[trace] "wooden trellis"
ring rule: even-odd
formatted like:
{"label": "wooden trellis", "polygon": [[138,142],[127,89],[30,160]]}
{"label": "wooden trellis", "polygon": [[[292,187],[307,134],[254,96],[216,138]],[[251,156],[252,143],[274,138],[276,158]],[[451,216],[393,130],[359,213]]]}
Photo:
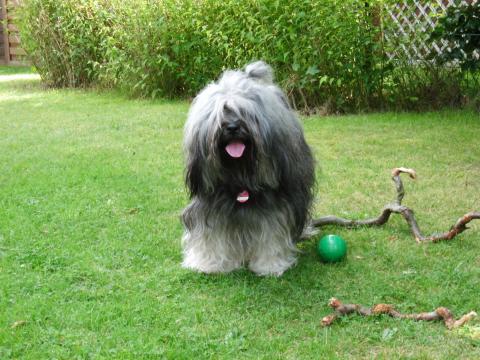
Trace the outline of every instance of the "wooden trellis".
{"label": "wooden trellis", "polygon": [[[429,1],[421,0],[415,0],[405,1],[399,1],[396,5],[390,5],[385,8],[386,16],[390,17],[393,23],[392,26],[384,30],[384,38],[387,44],[391,45],[391,50],[387,51],[387,55],[391,58],[402,57],[406,57],[412,61],[421,60],[433,52],[441,54],[448,45],[445,41],[437,41],[430,44],[427,44],[423,35],[428,34],[435,28],[436,19],[444,13],[448,7],[457,4],[470,4],[475,3],[479,0],[433,0]],[[401,41],[402,38],[408,41]]]}

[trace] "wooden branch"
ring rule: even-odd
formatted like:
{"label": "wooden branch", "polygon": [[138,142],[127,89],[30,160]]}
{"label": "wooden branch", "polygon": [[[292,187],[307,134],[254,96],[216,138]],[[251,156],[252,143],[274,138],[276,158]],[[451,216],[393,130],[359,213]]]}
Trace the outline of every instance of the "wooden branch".
{"label": "wooden branch", "polygon": [[403,314],[395,310],[393,306],[388,304],[377,304],[370,308],[357,304],[344,304],[339,300],[335,298],[331,298],[328,305],[334,309],[334,313],[324,317],[321,321],[322,326],[329,326],[338,318],[352,313],[356,313],[363,316],[372,316],[374,315],[385,314],[395,318],[406,319],[412,319],[416,321],[424,321],[443,320],[446,327],[450,330],[459,327],[463,325],[477,316],[476,312],[472,311],[456,320],[450,310],[444,307],[440,307],[431,312],[427,312],[414,314]]}
{"label": "wooden branch", "polygon": [[392,180],[394,181],[396,192],[396,197],[392,203],[385,206],[378,217],[362,220],[351,220],[330,215],[319,218],[312,221],[313,227],[320,227],[328,225],[333,225],[345,227],[374,226],[380,226],[387,223],[392,213],[396,213],[402,215],[411,229],[413,235],[418,243],[429,241],[434,242],[445,240],[450,240],[459,234],[468,229],[467,224],[474,219],[480,219],[480,212],[476,211],[470,212],[460,217],[454,225],[446,232],[439,234],[434,234],[427,236],[422,235],[418,224],[415,218],[413,210],[403,205],[402,202],[405,193],[401,177],[401,173],[407,173],[412,179],[416,179],[416,172],[412,169],[399,167],[392,170]]}

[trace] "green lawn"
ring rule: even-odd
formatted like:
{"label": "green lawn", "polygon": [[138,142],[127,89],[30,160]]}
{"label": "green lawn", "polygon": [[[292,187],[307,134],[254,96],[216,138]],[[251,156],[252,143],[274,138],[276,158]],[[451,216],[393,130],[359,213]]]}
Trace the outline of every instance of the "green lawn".
{"label": "green lawn", "polygon": [[[472,228],[452,241],[417,246],[403,220],[396,216],[382,229],[326,229],[345,237],[349,247],[346,261],[331,266],[320,263],[315,253],[315,240],[303,243],[299,264],[280,278],[260,278],[245,270],[220,276],[205,276],[182,269],[180,239],[183,230],[178,217],[188,198],[183,184],[182,129],[188,108],[187,102],[129,100],[114,94],[66,90],[44,90],[34,75],[17,75],[10,69],[0,68],[0,359],[74,359],[78,358],[153,359],[248,358],[252,359],[397,358],[480,358],[480,320],[476,320],[460,330],[447,331],[442,323],[351,316],[323,329],[319,320],[330,312],[326,304],[330,296],[367,305],[379,302],[393,303],[403,312],[430,311],[439,306],[447,306],[457,314],[480,309],[480,222],[470,224]],[[406,193],[405,204],[415,209],[420,226],[428,233],[447,230],[460,215],[480,207],[480,115],[466,112],[443,112],[423,114],[381,114],[303,119],[306,135],[318,160],[318,197],[315,213],[357,218],[377,215],[384,204],[395,197],[389,171],[396,166],[414,167],[420,176],[416,182],[405,179]]]}

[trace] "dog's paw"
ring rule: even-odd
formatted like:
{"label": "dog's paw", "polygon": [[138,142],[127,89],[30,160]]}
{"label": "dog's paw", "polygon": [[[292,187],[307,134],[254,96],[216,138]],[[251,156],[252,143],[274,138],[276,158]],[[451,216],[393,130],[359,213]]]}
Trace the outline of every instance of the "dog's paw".
{"label": "dog's paw", "polygon": [[260,276],[274,276],[279,277],[287,270],[296,264],[296,258],[292,256],[284,258],[279,257],[267,258],[263,258],[252,260],[249,264],[249,269],[253,272]]}
{"label": "dog's paw", "polygon": [[233,271],[242,267],[241,262],[233,261],[213,261],[210,259],[203,259],[193,256],[186,256],[182,263],[182,267],[195,271],[208,274],[223,273],[227,273]]}

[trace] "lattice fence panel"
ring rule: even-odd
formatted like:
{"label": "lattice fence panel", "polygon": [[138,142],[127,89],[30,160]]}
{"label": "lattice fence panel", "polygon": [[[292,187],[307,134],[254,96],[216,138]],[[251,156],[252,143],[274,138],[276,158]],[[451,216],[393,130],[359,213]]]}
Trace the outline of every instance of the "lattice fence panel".
{"label": "lattice fence panel", "polygon": [[[427,1],[412,0],[408,1],[400,1],[395,5],[391,5],[385,8],[386,15],[392,20],[389,28],[385,29],[384,36],[386,43],[391,45],[387,54],[390,58],[405,57],[412,61],[421,60],[433,52],[440,54],[447,48],[448,44],[444,41],[434,42],[430,44],[426,42],[426,36],[435,28],[436,19],[443,14],[448,7],[457,4],[468,4],[475,3],[479,0],[435,0]],[[408,41],[401,41],[405,39]]]}

